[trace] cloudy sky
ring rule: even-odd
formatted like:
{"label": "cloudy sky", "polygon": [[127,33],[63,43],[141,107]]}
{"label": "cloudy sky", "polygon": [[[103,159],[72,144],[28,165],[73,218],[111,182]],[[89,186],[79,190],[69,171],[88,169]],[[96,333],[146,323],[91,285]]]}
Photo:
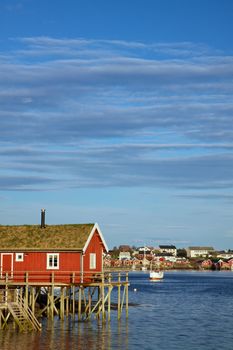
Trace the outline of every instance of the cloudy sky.
{"label": "cloudy sky", "polygon": [[178,248],[193,245],[211,245],[218,249],[233,248],[233,49],[232,45],[233,25],[233,0],[62,0],[52,1],[44,0],[1,0],[0,5],[0,224],[38,224],[40,220],[40,209],[45,207],[47,224],[98,222],[110,248],[118,244],[146,245],[175,244]]}

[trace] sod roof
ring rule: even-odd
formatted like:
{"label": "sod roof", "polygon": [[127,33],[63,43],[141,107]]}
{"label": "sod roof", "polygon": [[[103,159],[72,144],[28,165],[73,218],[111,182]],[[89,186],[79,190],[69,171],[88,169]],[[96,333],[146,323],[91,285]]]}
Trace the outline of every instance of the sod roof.
{"label": "sod roof", "polygon": [[46,225],[45,229],[37,225],[9,226],[4,226],[0,225],[0,251],[12,250],[16,251],[33,250],[81,250],[83,249],[92,231],[94,224],[71,224],[67,225]]}

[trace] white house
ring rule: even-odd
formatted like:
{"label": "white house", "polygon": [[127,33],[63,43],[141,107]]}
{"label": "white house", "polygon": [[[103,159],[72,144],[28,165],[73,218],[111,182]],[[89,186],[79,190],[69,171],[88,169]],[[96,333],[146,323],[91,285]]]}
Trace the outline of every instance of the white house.
{"label": "white house", "polygon": [[201,257],[205,257],[209,255],[214,252],[214,248],[212,247],[205,247],[197,246],[195,247],[189,247],[186,249],[187,253],[187,257],[192,258]]}
{"label": "white house", "polygon": [[160,253],[165,253],[172,254],[174,256],[178,255],[177,254],[177,250],[175,246],[173,245],[159,245],[159,249]]}
{"label": "white house", "polygon": [[120,252],[119,255],[119,260],[130,260],[131,259],[131,255],[130,252]]}
{"label": "white house", "polygon": [[145,247],[142,247],[138,248],[138,253],[141,254],[151,254],[152,250],[152,248],[144,246]]}

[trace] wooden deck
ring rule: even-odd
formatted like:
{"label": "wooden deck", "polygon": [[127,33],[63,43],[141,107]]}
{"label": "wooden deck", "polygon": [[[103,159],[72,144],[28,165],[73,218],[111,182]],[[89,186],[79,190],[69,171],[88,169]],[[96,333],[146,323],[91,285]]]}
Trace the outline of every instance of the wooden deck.
{"label": "wooden deck", "polygon": [[[67,273],[51,272],[50,276],[46,275],[45,281],[43,283],[43,275],[38,272],[28,271],[29,272],[15,274],[7,273],[0,280],[0,329],[8,328],[12,322],[18,327],[20,331],[31,330],[40,330],[40,323],[36,320],[45,316],[51,319],[57,314],[61,319],[70,316],[81,321],[89,320],[94,318],[101,319],[103,322],[110,321],[113,307],[111,295],[113,289],[117,288],[117,303],[113,306],[117,311],[117,319],[121,318],[125,309],[125,316],[128,317],[128,289],[129,283],[128,276],[128,272],[122,271],[113,272],[115,271],[92,274],[86,274],[75,271],[71,273]],[[32,315],[26,317],[26,313]],[[22,318],[24,313],[25,319]]]}

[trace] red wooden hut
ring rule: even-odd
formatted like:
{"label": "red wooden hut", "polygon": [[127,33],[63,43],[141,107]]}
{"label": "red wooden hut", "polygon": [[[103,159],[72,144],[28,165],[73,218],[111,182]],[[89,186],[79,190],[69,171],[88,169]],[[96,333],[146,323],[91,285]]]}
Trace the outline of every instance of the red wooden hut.
{"label": "red wooden hut", "polygon": [[78,283],[88,281],[103,271],[103,255],[108,249],[98,224],[76,224],[72,225],[46,225],[0,226],[0,279],[10,278],[11,282],[23,282],[26,278],[29,283],[46,283],[50,282],[61,283]]}

